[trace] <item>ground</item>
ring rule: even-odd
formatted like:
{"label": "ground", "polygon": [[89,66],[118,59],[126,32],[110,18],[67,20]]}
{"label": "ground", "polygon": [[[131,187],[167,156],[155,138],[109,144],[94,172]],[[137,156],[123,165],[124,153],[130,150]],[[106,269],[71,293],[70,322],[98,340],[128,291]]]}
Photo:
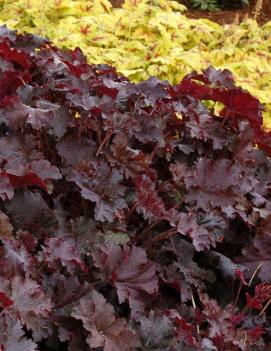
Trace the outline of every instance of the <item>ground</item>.
{"label": "ground", "polygon": [[[255,7],[258,0],[252,0],[250,6],[242,9],[235,10],[231,10],[215,12],[211,13],[212,12],[207,12],[199,11],[189,8],[189,12],[187,14],[188,17],[195,18],[207,18],[221,24],[230,23],[234,22],[239,23],[243,19],[247,17],[254,18],[255,12]],[[271,0],[263,0],[263,6],[261,11],[258,17],[257,16],[257,20],[261,25],[271,20]],[[123,0],[110,0],[114,7],[119,7],[123,2]],[[187,0],[181,0],[179,1],[187,6]]]}

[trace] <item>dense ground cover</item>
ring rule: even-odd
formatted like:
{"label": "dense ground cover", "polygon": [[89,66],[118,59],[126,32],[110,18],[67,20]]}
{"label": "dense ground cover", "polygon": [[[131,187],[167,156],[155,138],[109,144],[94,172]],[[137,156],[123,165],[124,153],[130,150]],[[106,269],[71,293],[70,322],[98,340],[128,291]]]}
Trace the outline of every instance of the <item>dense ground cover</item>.
{"label": "dense ground cover", "polygon": [[[270,215],[271,135],[262,130],[261,106],[258,100],[236,86],[229,71],[220,71],[210,68],[199,75],[191,74],[175,87],[154,77],[137,85],[117,75],[114,68],[104,65],[89,65],[79,49],[69,52],[56,49],[39,37],[21,36],[0,27],[0,235],[0,351],[22,351],[147,350],[152,351],[271,350],[270,306],[271,291],[270,254]],[[201,102],[207,99],[225,106],[219,116]]]}
{"label": "dense ground cover", "polygon": [[117,70],[134,81],[140,81],[154,75],[162,79],[166,79],[175,84],[194,69],[198,71],[210,65],[220,68],[227,68],[232,71],[238,84],[259,98],[268,111],[263,113],[265,125],[271,127],[271,56],[270,52],[271,40],[271,21],[260,28],[254,20],[248,20],[243,23],[221,26],[205,19],[192,20],[183,15],[184,6],[172,1],[160,0],[151,1],[143,0],[132,1],[127,0],[122,8],[112,9],[111,4],[105,0],[43,0],[5,0],[0,3],[0,19],[11,27],[45,36],[59,46],[66,48],[74,48],[79,45],[88,58],[89,62],[98,64],[103,63],[113,64]]}

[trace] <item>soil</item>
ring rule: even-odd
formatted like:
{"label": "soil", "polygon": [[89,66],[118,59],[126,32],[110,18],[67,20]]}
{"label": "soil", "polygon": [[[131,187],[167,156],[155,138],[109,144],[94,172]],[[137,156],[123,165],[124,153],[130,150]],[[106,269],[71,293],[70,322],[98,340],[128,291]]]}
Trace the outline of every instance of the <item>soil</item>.
{"label": "soil", "polygon": [[[240,9],[232,9],[222,11],[214,12],[199,11],[189,7],[186,0],[180,0],[179,2],[184,4],[188,7],[189,11],[186,13],[187,17],[194,18],[206,18],[220,24],[227,24],[234,23],[238,24],[244,19],[248,17],[253,19],[255,16],[255,9],[257,0],[251,0],[251,6]],[[257,18],[258,23],[262,25],[271,20],[271,0],[263,0],[263,5],[261,10]],[[120,7],[124,0],[110,0],[114,7]]]}

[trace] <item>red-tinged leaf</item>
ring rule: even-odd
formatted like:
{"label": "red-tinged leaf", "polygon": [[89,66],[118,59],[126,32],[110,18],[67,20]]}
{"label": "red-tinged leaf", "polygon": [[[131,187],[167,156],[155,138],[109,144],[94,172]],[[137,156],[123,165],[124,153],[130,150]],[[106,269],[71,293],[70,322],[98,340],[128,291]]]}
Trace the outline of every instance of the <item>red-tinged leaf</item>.
{"label": "red-tinged leaf", "polygon": [[72,74],[78,77],[81,77],[82,74],[87,73],[89,68],[88,65],[84,64],[76,65],[73,64],[68,61],[63,61],[63,63],[67,65],[71,73]]}
{"label": "red-tinged leaf", "polygon": [[80,255],[77,251],[74,244],[73,240],[68,238],[63,237],[61,238],[50,238],[45,241],[45,245],[41,254],[42,261],[47,264],[48,267],[54,271],[58,271],[62,264],[70,274],[74,274],[76,267],[80,267],[80,269],[85,273],[89,272],[87,267],[80,257]]}
{"label": "red-tinged leaf", "polygon": [[94,259],[95,265],[106,272],[109,280],[112,285],[116,287],[119,301],[121,303],[128,301],[133,317],[143,313],[148,302],[148,297],[151,297],[157,294],[158,284],[158,280],[156,274],[156,268],[153,262],[149,261],[144,250],[135,246],[130,247],[126,245],[122,248],[118,245],[112,244],[102,248],[100,252],[96,252]]}
{"label": "red-tinged leaf", "polygon": [[13,305],[13,301],[4,293],[0,291],[0,301],[3,307],[5,308],[9,307]]}
{"label": "red-tinged leaf", "polygon": [[24,112],[27,116],[27,122],[36,130],[40,130],[40,129],[48,127],[56,117],[56,111],[58,110],[59,106],[58,104],[54,104],[48,101],[44,100],[41,100],[37,103],[36,108],[33,108],[28,106],[24,108]]}
{"label": "red-tinged leaf", "polygon": [[55,306],[59,309],[63,306],[69,305],[71,302],[79,300],[83,296],[90,291],[90,286],[85,282],[80,282],[75,273],[73,275],[69,276],[62,274],[58,271],[50,275],[43,276],[43,281],[42,285],[44,289],[52,300]]}
{"label": "red-tinged leaf", "polygon": [[188,345],[194,347],[198,346],[198,344],[194,336],[193,337],[193,333],[195,326],[188,323],[187,322],[186,320],[179,316],[177,317],[175,317],[175,322],[178,326],[179,327],[177,339],[182,339],[184,338]]}
{"label": "red-tinged leaf", "polygon": [[18,101],[18,98],[15,96],[6,96],[0,100],[0,106],[1,108],[8,107],[12,106],[14,103]]}
{"label": "red-tinged leaf", "polygon": [[251,297],[249,293],[246,292],[246,303],[247,307],[252,309],[261,310],[263,307],[261,303],[257,298],[258,297]]}
{"label": "red-tinged leaf", "polygon": [[258,132],[256,138],[255,137],[255,142],[258,146],[259,147],[265,151],[270,157],[271,155],[271,131],[260,131],[262,132]]}
{"label": "red-tinged leaf", "polygon": [[11,182],[13,187],[15,188],[27,186],[36,186],[42,189],[47,192],[48,190],[46,185],[43,181],[37,174],[31,172],[26,174],[23,176],[18,176],[11,174],[7,173],[7,175]]}
{"label": "red-tinged leaf", "polygon": [[[223,336],[225,337],[227,332],[231,330],[232,326],[231,321],[233,314],[234,316],[234,311],[230,307],[222,309],[215,300],[211,299],[205,294],[201,296],[201,300],[204,305],[203,313],[207,318],[208,323],[209,321],[210,327],[209,334],[210,338],[218,337]],[[227,337],[231,337],[232,331]]]}
{"label": "red-tinged leaf", "polygon": [[15,92],[18,87],[22,86],[31,81],[31,77],[29,73],[25,72],[7,71],[1,76],[0,83],[0,103],[2,106],[7,104],[7,102],[9,106],[11,102],[15,102],[16,100],[10,95],[14,95]]}
{"label": "red-tinged leaf", "polygon": [[239,269],[235,269],[235,274],[239,279],[244,286],[247,286],[248,284],[245,279],[243,272],[238,268]]}
{"label": "red-tinged leaf", "polygon": [[89,297],[82,298],[79,304],[73,308],[72,316],[77,319],[82,320],[84,327],[88,333],[87,342],[91,348],[103,347],[103,351],[117,351],[121,349],[129,351],[129,350],[133,350],[140,344],[134,331],[129,328],[127,322],[123,319],[116,318],[114,315],[114,309],[105,299],[101,294],[94,290]]}
{"label": "red-tinged leaf", "polygon": [[261,283],[262,284],[258,284],[255,289],[255,295],[260,302],[263,303],[270,299],[271,297],[271,284]]}
{"label": "red-tinged leaf", "polygon": [[137,177],[135,180],[136,200],[136,208],[137,212],[142,213],[143,217],[149,220],[158,219],[162,219],[165,214],[165,209],[164,204],[162,200],[158,195],[157,191],[155,189],[155,182],[151,180],[148,176],[145,175]]}
{"label": "red-tinged leaf", "polygon": [[256,131],[261,128],[262,122],[262,107],[260,103],[257,99],[253,97],[247,92],[239,88],[233,88],[229,90],[218,88],[212,88],[206,85],[202,85],[186,77],[179,85],[177,88],[177,92],[180,94],[188,94],[193,96],[198,99],[203,100],[211,100],[219,102],[225,105],[225,109],[223,110],[222,115],[226,118],[230,117],[234,119],[243,118],[248,120],[251,125]]}
{"label": "red-tinged leaf", "polygon": [[26,54],[26,53],[22,51],[20,52],[10,47],[7,43],[3,42],[1,42],[0,45],[0,54],[6,61],[10,61],[19,65],[23,68],[27,70],[29,69],[31,65],[30,56]]}
{"label": "red-tinged leaf", "polygon": [[249,336],[253,339],[257,339],[256,340],[260,338],[265,332],[263,328],[264,327],[258,326],[256,326],[252,329],[248,330],[248,332]]}

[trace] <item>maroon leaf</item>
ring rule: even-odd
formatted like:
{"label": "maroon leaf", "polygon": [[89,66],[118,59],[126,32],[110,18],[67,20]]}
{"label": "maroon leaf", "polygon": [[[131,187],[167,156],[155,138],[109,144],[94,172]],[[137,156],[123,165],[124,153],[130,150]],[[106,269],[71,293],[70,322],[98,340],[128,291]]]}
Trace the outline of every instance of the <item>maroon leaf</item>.
{"label": "maroon leaf", "polygon": [[109,246],[103,247],[100,252],[97,252],[94,257],[95,265],[101,269],[105,270],[108,276],[110,283],[116,287],[119,301],[121,303],[128,301],[133,317],[144,312],[145,306],[148,302],[148,297],[155,295],[157,293],[158,285],[157,286],[158,281],[155,272],[155,266],[152,262],[148,260],[144,250],[135,246],[124,246],[122,250],[120,246],[112,244]]}
{"label": "maroon leaf", "polygon": [[0,45],[0,54],[5,60],[13,62],[21,66],[22,68],[29,69],[31,64],[30,59],[30,58],[24,51],[20,52],[10,47],[7,43],[3,42],[1,42]]}
{"label": "maroon leaf", "polygon": [[239,88],[233,88],[229,90],[217,88],[212,88],[206,85],[201,85],[186,77],[180,84],[177,89],[178,93],[183,94],[188,94],[193,96],[198,99],[203,100],[213,100],[221,103],[225,105],[225,109],[223,110],[222,115],[226,118],[230,117],[234,119],[240,118],[244,118],[248,120],[252,127],[256,129],[260,129],[262,124],[262,107],[259,101],[248,93]]}
{"label": "maroon leaf", "polygon": [[7,71],[1,76],[0,83],[0,103],[5,105],[8,101],[8,106],[12,102],[14,102],[14,99],[11,99],[7,100],[7,97],[9,97],[14,94],[17,88],[31,81],[31,75],[26,72],[20,73],[22,72]]}
{"label": "maroon leaf", "polygon": [[1,302],[3,307],[5,308],[9,307],[13,305],[13,301],[4,293],[0,291],[0,302]]}
{"label": "maroon leaf", "polygon": [[240,174],[237,167],[231,164],[230,160],[224,159],[213,162],[210,159],[200,158],[193,172],[190,171],[190,175],[186,177],[185,182],[188,189],[190,190],[185,197],[187,201],[196,201],[198,207],[200,207],[204,209],[209,207],[210,205],[214,207],[219,206],[221,207],[235,204],[237,200],[237,196],[235,188],[234,188],[240,180]]}
{"label": "maroon leaf", "polygon": [[48,190],[46,184],[42,181],[44,180],[40,179],[38,175],[34,173],[27,173],[26,175],[22,176],[17,176],[12,174],[8,174],[7,172],[7,175],[10,180],[13,187],[15,188],[27,186],[35,186],[39,187],[45,191],[47,192]]}

